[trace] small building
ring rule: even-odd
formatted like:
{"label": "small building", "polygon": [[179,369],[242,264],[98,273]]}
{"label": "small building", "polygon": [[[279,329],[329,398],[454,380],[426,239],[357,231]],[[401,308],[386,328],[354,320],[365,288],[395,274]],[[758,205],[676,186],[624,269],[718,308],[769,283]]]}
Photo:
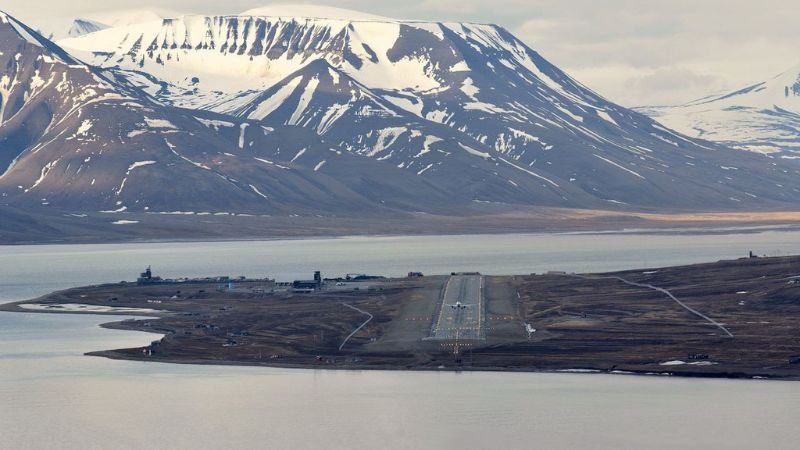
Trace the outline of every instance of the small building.
{"label": "small building", "polygon": [[315,290],[319,289],[319,284],[314,280],[295,280],[292,284],[292,289],[297,290],[301,289],[304,290]]}
{"label": "small building", "polygon": [[152,274],[151,266],[148,266],[144,272],[140,273],[140,275],[137,279],[137,284],[142,285],[158,283],[163,281],[161,277],[154,277]]}
{"label": "small building", "polygon": [[319,290],[322,288],[322,276],[320,271],[314,271],[314,280],[297,280],[293,281],[292,286],[292,290],[296,292],[303,292]]}

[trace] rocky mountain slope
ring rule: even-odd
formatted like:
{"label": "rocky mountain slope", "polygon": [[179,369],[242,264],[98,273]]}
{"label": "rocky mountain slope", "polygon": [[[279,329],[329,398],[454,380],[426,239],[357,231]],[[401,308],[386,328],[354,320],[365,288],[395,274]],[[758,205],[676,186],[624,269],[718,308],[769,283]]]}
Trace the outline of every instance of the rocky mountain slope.
{"label": "rocky mountain slope", "polygon": [[111,27],[61,42],[69,54],[10,16],[0,14],[0,206],[83,212],[306,215],[387,215],[420,212],[454,215],[537,206],[604,209],[669,210],[790,209],[800,199],[800,177],[795,166],[682,136],[641,115],[605,100],[563,73],[501,27],[487,25],[398,21],[370,16],[355,19],[286,16],[281,11],[258,10],[235,16],[183,16],[139,24]]}
{"label": "rocky mountain slope", "polygon": [[[0,188],[3,204],[22,207],[44,206],[77,211],[214,211],[306,213],[310,211],[345,211],[361,204],[365,210],[386,208],[374,198],[382,192],[387,195],[380,200],[401,209],[438,206],[445,201],[444,195],[401,170],[381,174],[371,170],[360,159],[326,145],[317,135],[300,128],[275,130],[254,121],[239,120],[231,121],[212,113],[187,111],[160,105],[109,73],[84,65],[13,18],[5,15],[0,16],[1,66],[5,68],[0,80]],[[361,173],[358,177],[336,176],[342,171]],[[357,192],[365,185],[373,185],[376,191]]]}
{"label": "rocky mountain slope", "polygon": [[800,65],[766,81],[757,83],[732,92],[709,96],[680,106],[650,107],[641,108],[640,111],[653,117],[665,125],[687,135],[715,141],[728,146],[767,154],[786,159],[800,159]]}

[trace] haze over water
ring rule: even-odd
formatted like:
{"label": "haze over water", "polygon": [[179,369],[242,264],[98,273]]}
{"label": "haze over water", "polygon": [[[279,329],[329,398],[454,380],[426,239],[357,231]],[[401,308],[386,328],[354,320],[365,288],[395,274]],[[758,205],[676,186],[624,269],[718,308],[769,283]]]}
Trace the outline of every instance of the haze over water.
{"label": "haze over water", "polygon": [[[0,448],[486,448],[796,448],[796,425],[800,419],[800,382],[706,380],[569,374],[352,372],[177,365],[115,361],[82,356],[85,351],[144,345],[158,336],[100,329],[95,325],[112,319],[106,317],[69,315],[0,313]],[[800,253],[800,232],[768,232],[756,234],[655,236],[629,235],[534,235],[364,238],[256,242],[0,247],[0,302],[30,298],[70,286],[131,279],[149,263],[158,275],[170,277],[212,275],[276,276],[287,281],[318,269],[331,276],[355,271],[398,276],[415,269],[429,274],[476,269],[486,273],[529,273],[549,270],[598,271],[689,263],[744,256],[750,249],[760,254]]]}

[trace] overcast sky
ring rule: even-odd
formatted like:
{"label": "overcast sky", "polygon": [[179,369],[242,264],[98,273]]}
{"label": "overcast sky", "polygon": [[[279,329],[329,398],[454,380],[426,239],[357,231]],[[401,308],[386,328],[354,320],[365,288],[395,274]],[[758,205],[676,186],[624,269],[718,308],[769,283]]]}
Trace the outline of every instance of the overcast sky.
{"label": "overcast sky", "polygon": [[[800,64],[800,25],[800,6],[796,0],[590,0],[317,0],[308,2],[358,10],[396,18],[468,21],[499,24],[509,29],[525,42],[578,80],[611,99],[626,106],[682,103],[717,91],[732,89],[771,77]],[[78,16],[88,12],[125,8],[143,8],[150,4],[186,13],[235,13],[272,2],[265,0],[164,0],[159,2],[124,0],[3,0],[2,9],[34,25],[46,18]]]}

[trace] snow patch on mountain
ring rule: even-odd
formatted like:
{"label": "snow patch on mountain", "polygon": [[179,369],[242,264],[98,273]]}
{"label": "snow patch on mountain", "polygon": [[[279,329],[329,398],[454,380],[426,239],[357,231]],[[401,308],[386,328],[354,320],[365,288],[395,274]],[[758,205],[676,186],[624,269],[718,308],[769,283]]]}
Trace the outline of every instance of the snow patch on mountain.
{"label": "snow patch on mountain", "polygon": [[147,127],[155,129],[165,129],[176,130],[178,129],[173,123],[168,120],[164,119],[154,119],[146,117],[144,119]]}
{"label": "snow patch on mountain", "polygon": [[292,163],[293,163],[305,153],[307,149],[305,148],[301,148],[297,153],[290,161]]}
{"label": "snow patch on mountain", "polygon": [[603,110],[596,110],[597,116],[613,125],[618,127],[619,125],[616,120],[614,120],[612,116],[607,112]]}
{"label": "snow patch on mountain", "polygon": [[81,135],[85,136],[90,129],[92,128],[93,122],[91,119],[86,119],[81,122],[81,124],[76,133],[76,135],[81,136]]}
{"label": "snow patch on mountain", "polygon": [[149,165],[156,164],[156,161],[148,160],[146,161],[138,161],[131,164],[128,168],[128,173],[129,173],[135,169],[141,167],[147,166]]}
{"label": "snow patch on mountain", "polygon": [[471,155],[477,156],[484,159],[490,159],[491,157],[490,153],[482,152],[480,151],[460,143],[459,142],[459,146],[464,150]]}
{"label": "snow patch on mountain", "polygon": [[25,189],[25,192],[28,192],[34,189],[40,185],[56,166],[61,159],[56,159],[56,160],[49,162],[42,167],[39,176],[31,186],[27,189]]}
{"label": "snow patch on mountain", "polygon": [[319,83],[319,78],[315,77],[308,81],[306,85],[295,110],[287,123],[289,125],[298,125],[299,122],[310,103],[313,95]]}
{"label": "snow patch on mountain", "polygon": [[369,157],[374,157],[393,145],[397,140],[402,135],[409,130],[405,127],[391,127],[378,130],[377,135],[376,142],[372,149],[365,153]]}
{"label": "snow patch on mountain", "polygon": [[594,156],[609,164],[622,170],[632,175],[641,179],[645,180],[647,179],[635,171],[625,167],[618,163],[597,154],[594,154]]}
{"label": "snow patch on mountain", "polygon": [[286,84],[281,86],[279,90],[265,100],[260,103],[249,117],[253,119],[260,120],[265,118],[280,107],[291,94],[292,94],[303,79],[303,76],[297,76]]}
{"label": "snow patch on mountain", "polygon": [[476,86],[474,85],[473,80],[468,76],[461,85],[460,90],[464,93],[471,99],[476,102],[478,101],[475,96],[481,90]]}
{"label": "snow patch on mountain", "polygon": [[441,138],[431,135],[426,136],[423,144],[423,148],[413,158],[418,158],[423,156],[431,152],[431,145],[435,144],[435,143],[444,141]]}
{"label": "snow patch on mountain", "polygon": [[249,184],[249,187],[259,196],[266,200],[269,200],[269,197],[261,192],[257,187],[252,184]]}
{"label": "snow patch on mountain", "polygon": [[212,127],[218,131],[220,127],[234,127],[235,125],[234,123],[226,121],[213,119],[207,119],[199,118],[195,117],[195,119],[207,127],[211,128]]}

